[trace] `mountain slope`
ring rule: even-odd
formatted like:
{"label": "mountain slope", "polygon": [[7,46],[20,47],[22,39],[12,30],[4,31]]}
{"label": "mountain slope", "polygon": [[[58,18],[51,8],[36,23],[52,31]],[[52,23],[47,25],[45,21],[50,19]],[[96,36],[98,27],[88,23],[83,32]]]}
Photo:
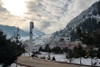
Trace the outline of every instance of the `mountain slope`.
{"label": "mountain slope", "polygon": [[[16,32],[17,32],[17,28],[13,26],[6,26],[0,25],[0,29],[6,33],[7,34],[13,36],[15,31]],[[27,32],[21,29],[19,29],[19,32],[20,36],[29,36],[29,32]],[[33,35],[45,35],[45,33],[41,32],[42,31],[36,30],[34,28],[33,33]]]}
{"label": "mountain slope", "polygon": [[44,35],[46,34],[38,30],[34,29],[33,30],[33,35],[36,36],[41,35],[39,36]]}
{"label": "mountain slope", "polygon": [[85,31],[90,33],[94,31],[95,30],[100,29],[100,8],[99,10],[100,6],[100,1],[99,1],[95,3],[90,7],[88,9],[84,11],[79,15],[70,21],[64,29],[60,31],[54,33],[54,36],[71,36],[72,38],[72,40],[74,40],[78,38],[77,33],[76,35],[77,27],[80,26],[83,32],[84,31]]}

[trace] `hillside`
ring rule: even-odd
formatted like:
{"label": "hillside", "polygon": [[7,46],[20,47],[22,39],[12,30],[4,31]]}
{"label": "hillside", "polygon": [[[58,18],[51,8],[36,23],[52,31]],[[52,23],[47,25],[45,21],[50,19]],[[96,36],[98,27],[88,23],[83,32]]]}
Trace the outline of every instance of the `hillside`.
{"label": "hillside", "polygon": [[91,33],[96,30],[100,29],[100,8],[99,10],[100,6],[100,1],[99,1],[95,3],[90,7],[86,10],[85,10],[80,14],[69,22],[63,30],[58,31],[54,33],[54,36],[71,36],[73,41],[76,39],[78,39],[78,37],[76,33],[77,31],[77,27],[80,26],[83,32],[84,31]]}
{"label": "hillside", "polygon": [[[0,25],[0,29],[5,32],[5,34],[13,36],[15,34],[13,33],[17,31],[17,28],[13,26],[6,26]],[[19,29],[19,32],[20,36],[23,36],[21,37],[25,36],[29,36],[29,32],[27,32],[21,29]],[[44,35],[46,34],[38,30],[34,29],[33,31],[33,35]]]}

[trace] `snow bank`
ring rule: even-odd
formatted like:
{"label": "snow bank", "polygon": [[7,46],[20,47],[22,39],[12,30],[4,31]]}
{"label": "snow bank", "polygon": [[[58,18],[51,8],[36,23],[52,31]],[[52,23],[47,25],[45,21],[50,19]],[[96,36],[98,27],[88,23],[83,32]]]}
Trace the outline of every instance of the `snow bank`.
{"label": "snow bank", "polygon": [[[50,54],[50,59],[52,60],[53,57],[55,57],[56,61],[65,61],[65,59],[66,55],[64,54]],[[40,55],[36,55],[39,57],[43,57],[44,55],[47,60],[49,54],[44,54]]]}
{"label": "snow bank", "polygon": [[[64,62],[68,62],[69,64],[69,59],[66,58],[66,54],[50,54],[50,59],[52,60],[53,57],[55,57],[56,61]],[[85,65],[91,65],[91,58],[86,58],[88,59],[84,58],[81,58],[81,63]],[[73,58],[71,63],[75,63],[80,64],[80,58]],[[94,59],[96,58],[92,59],[93,61],[93,65],[96,61],[97,62],[96,66],[100,66],[99,62],[100,64],[100,59]],[[46,60],[48,58],[48,54],[46,53],[47,54],[37,55],[37,56],[41,58],[41,57],[45,56]]]}

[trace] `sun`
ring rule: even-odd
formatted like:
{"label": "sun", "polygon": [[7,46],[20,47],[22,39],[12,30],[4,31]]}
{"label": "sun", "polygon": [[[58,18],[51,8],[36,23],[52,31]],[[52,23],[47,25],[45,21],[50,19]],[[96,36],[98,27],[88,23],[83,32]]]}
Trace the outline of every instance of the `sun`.
{"label": "sun", "polygon": [[2,0],[3,4],[4,3],[3,7],[4,7],[9,11],[11,12],[9,13],[19,16],[24,15],[24,14],[27,10],[26,6],[25,1],[29,1],[27,0]]}

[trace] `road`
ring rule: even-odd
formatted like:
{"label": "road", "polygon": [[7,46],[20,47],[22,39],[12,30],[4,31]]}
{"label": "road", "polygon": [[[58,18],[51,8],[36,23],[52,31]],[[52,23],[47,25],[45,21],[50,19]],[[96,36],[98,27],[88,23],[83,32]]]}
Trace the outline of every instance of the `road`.
{"label": "road", "polygon": [[64,64],[55,62],[51,61],[53,62],[40,60],[30,58],[25,56],[20,56],[22,57],[18,57],[17,63],[23,64],[35,67],[88,67],[86,66],[80,66],[76,65]]}

